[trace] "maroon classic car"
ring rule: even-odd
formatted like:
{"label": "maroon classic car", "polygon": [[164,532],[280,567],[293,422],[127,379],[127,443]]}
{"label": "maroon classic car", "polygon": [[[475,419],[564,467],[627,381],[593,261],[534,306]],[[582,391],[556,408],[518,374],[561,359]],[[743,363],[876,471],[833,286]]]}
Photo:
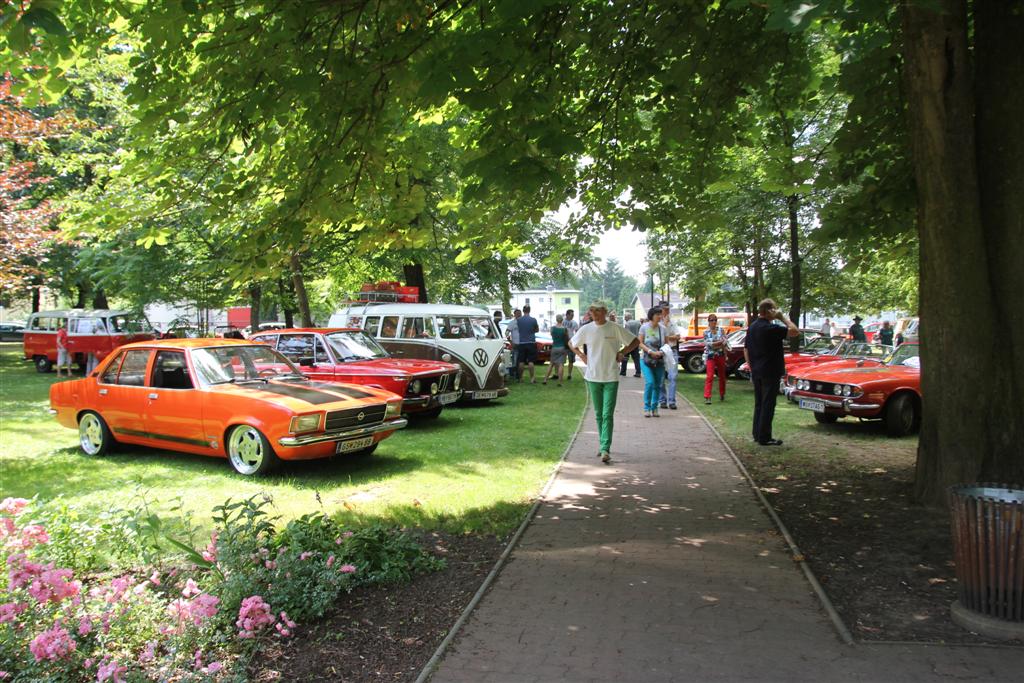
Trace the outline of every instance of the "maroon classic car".
{"label": "maroon classic car", "polygon": [[867,360],[851,363],[843,361],[815,366],[804,366],[790,373],[786,380],[786,393],[790,401],[797,403],[800,408],[813,411],[816,421],[825,424],[833,423],[842,417],[849,416],[861,419],[883,419],[889,436],[903,436],[916,430],[920,424],[922,405],[921,401],[919,348],[917,344],[904,344],[897,348],[883,364]]}
{"label": "maroon classic car", "polygon": [[[677,347],[677,356],[682,367],[687,372],[699,374],[706,372],[706,363],[704,357],[705,345],[702,338],[688,341],[681,341]],[[747,330],[737,330],[728,335],[729,350],[727,354],[727,375],[737,371],[744,361],[743,347]]]}
{"label": "maroon classic car", "polygon": [[366,385],[385,389],[403,397],[402,411],[412,417],[437,417],[445,406],[458,401],[462,394],[461,388],[462,374],[459,366],[452,363],[428,360],[393,358],[371,337],[358,328],[297,328],[262,332],[252,335],[251,340],[268,343],[299,366],[304,375],[318,381],[337,382]]}

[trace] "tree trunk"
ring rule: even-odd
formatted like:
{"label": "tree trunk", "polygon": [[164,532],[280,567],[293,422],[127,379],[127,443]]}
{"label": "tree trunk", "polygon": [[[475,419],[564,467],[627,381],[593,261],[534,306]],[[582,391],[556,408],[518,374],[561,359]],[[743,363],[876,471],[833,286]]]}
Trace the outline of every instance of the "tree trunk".
{"label": "tree trunk", "polygon": [[76,302],[73,308],[80,309],[84,309],[88,298],[88,288],[84,285],[81,284],[76,287],[77,291],[77,295]]}
{"label": "tree trunk", "polygon": [[1024,317],[1018,309],[1020,295],[1024,288],[1024,158],[1024,119],[1021,108],[1021,95],[1024,91],[1024,53],[1020,42],[1024,32],[1024,0],[976,0],[974,4],[976,117],[975,121],[981,218],[984,230],[983,243],[986,248],[994,323],[990,336],[999,346],[989,358],[991,366],[985,376],[985,391],[990,397],[989,414],[978,413],[979,433],[988,437],[983,453],[979,479],[1024,485],[1024,410],[1020,401],[1024,393]]}
{"label": "tree trunk", "polygon": [[41,296],[40,294],[41,284],[39,278],[33,278],[31,289],[31,313],[38,313],[40,310],[40,300]]}
{"label": "tree trunk", "polygon": [[259,331],[260,317],[260,312],[262,301],[262,292],[261,287],[258,283],[254,283],[249,286],[250,302],[250,329],[252,333]]}
{"label": "tree trunk", "polygon": [[512,318],[512,308],[511,303],[512,299],[509,275],[508,259],[503,255],[499,255],[502,273],[499,284],[501,297],[501,302],[504,314],[506,318]]}
{"label": "tree trunk", "polygon": [[[799,326],[802,304],[802,262],[799,249],[799,219],[798,212],[800,199],[798,195],[792,195],[787,198],[790,240],[791,280],[791,299],[789,313],[789,319]],[[790,349],[795,352],[799,349],[800,337],[794,337],[789,340]]]}
{"label": "tree trunk", "polygon": [[427,303],[429,302],[422,263],[418,262],[403,266],[403,270],[406,286],[414,286],[419,288],[419,303]]}
{"label": "tree trunk", "polygon": [[98,309],[108,309],[109,305],[103,287],[98,287],[93,294],[93,308]]}
{"label": "tree trunk", "polygon": [[[993,392],[993,384],[1004,371],[1008,348],[1001,331],[1009,319],[998,320],[999,303],[992,284],[1007,276],[994,270],[986,243],[978,181],[974,91],[968,44],[967,0],[940,0],[941,9],[933,9],[934,5],[905,0],[901,5],[905,78],[918,200],[917,222],[920,239],[920,313],[923,329],[921,340],[923,413],[914,491],[922,502],[943,503],[948,485],[979,480],[986,462],[1020,459],[1023,424],[1018,414],[1001,423],[993,418],[1019,407],[1018,399]],[[1015,441],[1017,454],[1005,454],[1001,450]],[[970,353],[964,353],[964,340],[972,340]],[[1001,243],[992,249],[1010,247]]]}
{"label": "tree trunk", "polygon": [[286,327],[290,328],[294,327],[294,320],[293,309],[291,303],[291,293],[285,283],[285,279],[282,277],[278,279],[278,290]]}
{"label": "tree trunk", "polygon": [[302,326],[307,328],[313,326],[307,293],[304,282],[301,259],[299,254],[295,253],[291,257],[292,280],[294,288],[296,302]]}

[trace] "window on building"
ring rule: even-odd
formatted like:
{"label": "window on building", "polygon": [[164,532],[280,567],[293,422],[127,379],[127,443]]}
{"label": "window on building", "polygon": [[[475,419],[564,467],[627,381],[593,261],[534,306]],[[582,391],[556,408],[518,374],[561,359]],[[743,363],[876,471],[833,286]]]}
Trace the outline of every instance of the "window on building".
{"label": "window on building", "polygon": [[562,299],[562,303],[566,305],[567,305],[571,304],[571,298],[569,297],[563,297]]}

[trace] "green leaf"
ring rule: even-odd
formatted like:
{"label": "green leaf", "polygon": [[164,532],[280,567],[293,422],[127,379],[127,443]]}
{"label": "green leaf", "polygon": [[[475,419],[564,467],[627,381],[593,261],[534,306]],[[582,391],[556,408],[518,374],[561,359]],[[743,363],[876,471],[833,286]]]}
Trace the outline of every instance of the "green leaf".
{"label": "green leaf", "polygon": [[46,9],[34,5],[21,17],[21,23],[28,26],[41,29],[51,34],[64,36],[68,35],[67,29],[56,15],[52,12]]}

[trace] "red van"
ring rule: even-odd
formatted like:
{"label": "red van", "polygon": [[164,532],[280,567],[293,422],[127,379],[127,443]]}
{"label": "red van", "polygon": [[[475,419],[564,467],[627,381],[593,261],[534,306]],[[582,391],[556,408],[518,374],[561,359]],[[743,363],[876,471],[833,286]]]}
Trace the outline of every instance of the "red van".
{"label": "red van", "polygon": [[39,312],[30,316],[23,333],[24,359],[33,361],[39,373],[49,372],[57,360],[56,332],[62,324],[68,331],[68,348],[72,362],[84,367],[87,363],[87,354],[96,353],[101,359],[120,346],[129,342],[154,340],[156,334],[144,316],[127,311],[99,309],[71,309]]}

